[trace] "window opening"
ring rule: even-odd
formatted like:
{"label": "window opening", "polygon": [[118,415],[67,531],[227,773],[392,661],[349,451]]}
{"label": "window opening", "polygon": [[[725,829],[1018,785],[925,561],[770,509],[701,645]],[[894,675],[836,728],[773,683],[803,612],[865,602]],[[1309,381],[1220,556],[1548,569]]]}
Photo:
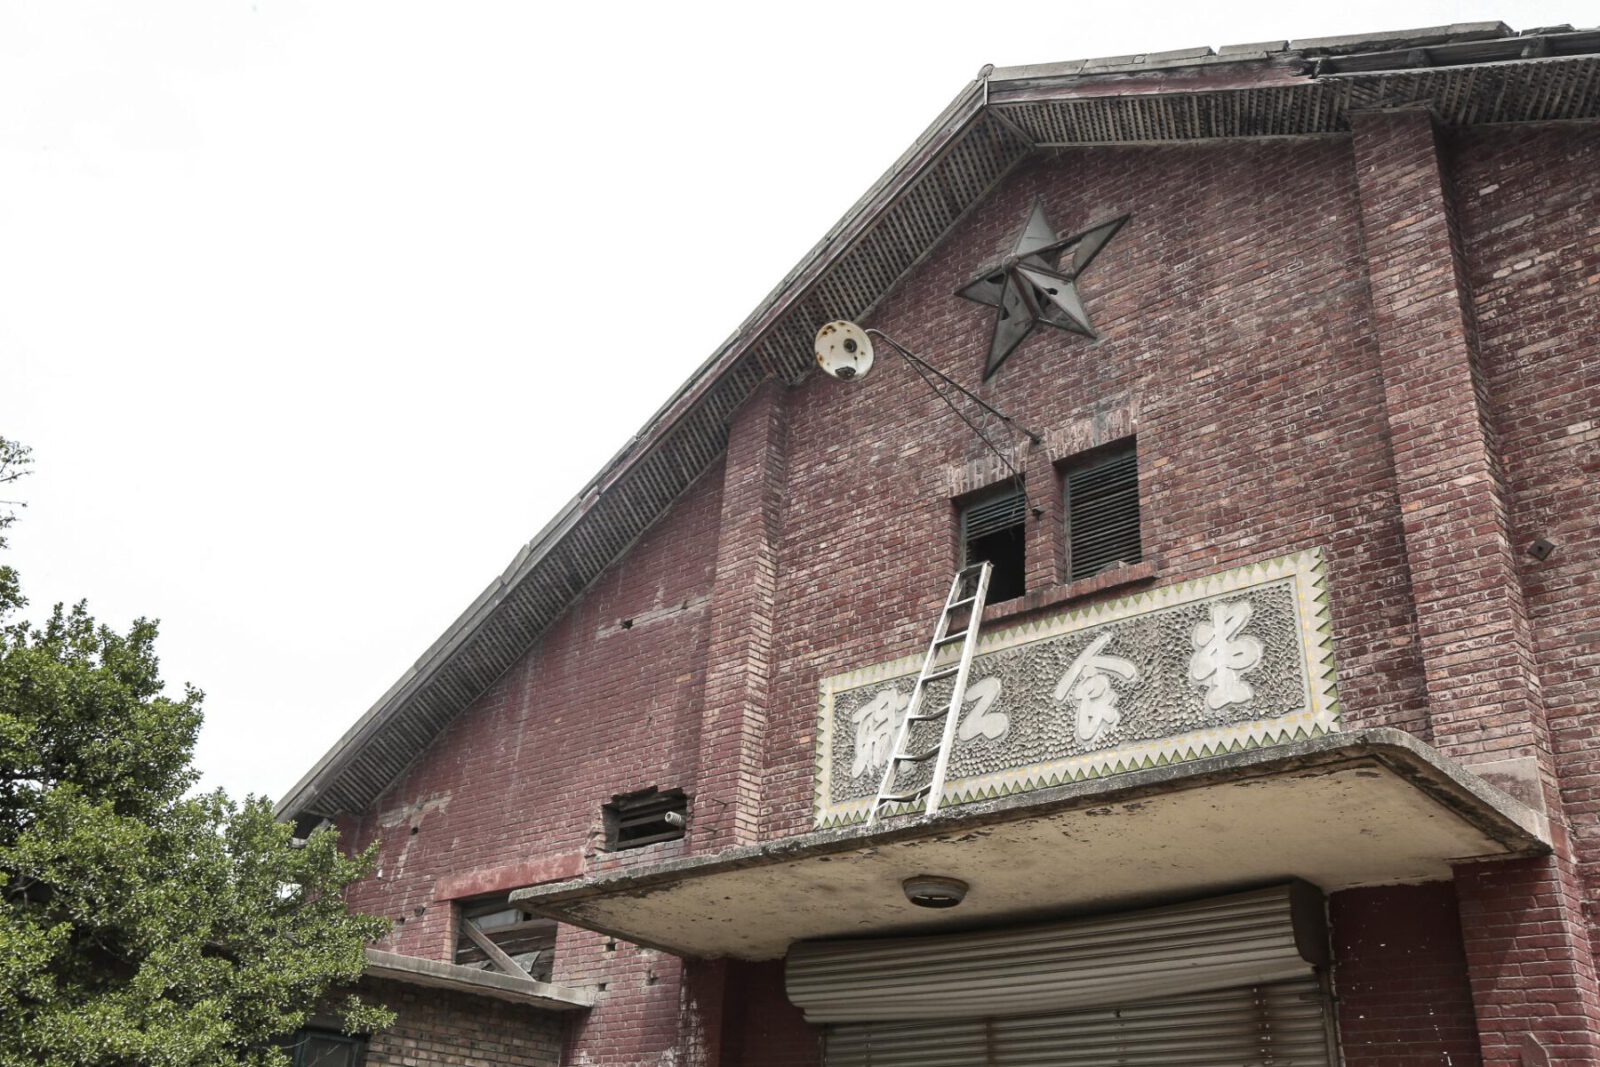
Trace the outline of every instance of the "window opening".
{"label": "window opening", "polygon": [[660,790],[652,787],[646,790],[614,796],[602,809],[608,850],[617,850],[633,848],[684,837],[687,809],[687,798],[681,789]]}
{"label": "window opening", "polygon": [[1133,437],[1072,464],[1066,474],[1069,578],[1074,581],[1094,576],[1117,567],[1138,562],[1142,559],[1136,446]]}
{"label": "window opening", "polygon": [[477,969],[522,974],[539,981],[550,981],[553,971],[558,923],[553,920],[537,916],[509,902],[505,895],[460,905],[455,963]]}
{"label": "window opening", "polygon": [[1018,483],[997,494],[991,494],[961,509],[962,566],[969,566],[985,560],[991,563],[992,569],[987,599],[991,604],[1022,596],[1026,590],[1026,565],[1025,551],[1028,505],[1024,488]]}
{"label": "window opening", "polygon": [[359,1067],[363,1063],[366,1039],[360,1036],[351,1036],[336,1032],[306,1028],[295,1033],[286,1047],[292,1067]]}

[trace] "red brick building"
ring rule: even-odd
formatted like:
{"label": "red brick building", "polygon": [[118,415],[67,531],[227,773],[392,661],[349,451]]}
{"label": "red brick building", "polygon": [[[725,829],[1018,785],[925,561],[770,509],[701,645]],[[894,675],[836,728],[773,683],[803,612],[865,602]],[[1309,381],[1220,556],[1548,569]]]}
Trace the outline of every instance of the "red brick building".
{"label": "red brick building", "polygon": [[[368,1064],[1339,1063],[1355,1067],[1596,1063],[1599,1059],[1600,721],[1600,32],[1472,26],[985,70],[721,348],[287,797],[282,812],[308,828],[331,819],[353,848],[381,840],[380,867],[351,903],[396,921],[371,970],[401,1021],[367,1048]],[[939,807],[866,820],[954,571],[980,557],[996,565]],[[877,329],[872,372],[847,382],[815,372],[813,334],[840,318]],[[887,336],[1016,420],[1004,423],[946,386],[948,405]],[[963,883],[959,906],[929,909],[911,901],[920,875]]]}

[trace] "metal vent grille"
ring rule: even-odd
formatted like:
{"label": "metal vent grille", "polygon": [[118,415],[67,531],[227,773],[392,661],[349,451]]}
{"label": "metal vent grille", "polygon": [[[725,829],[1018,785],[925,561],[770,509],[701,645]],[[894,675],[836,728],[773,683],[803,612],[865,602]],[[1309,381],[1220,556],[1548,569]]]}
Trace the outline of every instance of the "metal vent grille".
{"label": "metal vent grille", "polygon": [[1141,551],[1137,456],[1132,439],[1068,471],[1066,479],[1070,576],[1073,581],[1094,576],[1116,565],[1138,562],[1142,557]]}

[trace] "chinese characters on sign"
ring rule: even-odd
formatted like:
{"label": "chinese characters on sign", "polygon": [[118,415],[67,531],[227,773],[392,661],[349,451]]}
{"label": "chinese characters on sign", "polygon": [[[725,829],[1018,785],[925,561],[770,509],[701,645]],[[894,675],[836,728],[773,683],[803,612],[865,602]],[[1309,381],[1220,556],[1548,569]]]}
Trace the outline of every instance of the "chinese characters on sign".
{"label": "chinese characters on sign", "polygon": [[1248,600],[1210,605],[1210,620],[1196,626],[1194,641],[1197,649],[1190,661],[1190,677],[1207,686],[1206,701],[1208,708],[1219,709],[1228,704],[1248,702],[1253,696],[1253,690],[1240,676],[1260,663],[1265,648],[1259,639],[1241,633],[1253,614],[1253,608]]}
{"label": "chinese characters on sign", "polygon": [[[1212,605],[1210,621],[1196,625],[1192,639],[1197,650],[1191,658],[1190,677],[1206,689],[1205,704],[1214,709],[1251,700],[1254,691],[1240,676],[1258,666],[1264,649],[1260,640],[1240,633],[1254,612],[1248,600]],[[1140,674],[1132,661],[1103,652],[1115,635],[1107,631],[1095,637],[1073,661],[1054,689],[1054,701],[1070,708],[1078,741],[1092,745],[1100,744],[1110,730],[1119,724],[1117,679],[1136,685]],[[909,703],[909,692],[887,687],[853,713],[855,750],[851,776],[884,769]],[[957,739],[968,742],[980,736],[996,740],[1008,731],[1009,717],[989,710],[1002,692],[1002,679],[991,675],[969,685],[963,715],[959,721]]]}
{"label": "chinese characters on sign", "polygon": [[[1025,787],[1136,768],[1147,760],[1193,758],[1232,743],[1264,744],[1338,728],[1319,556],[1313,552],[1196,583],[1172,588],[984,637],[957,722],[947,799],[973,789]],[[917,664],[902,660],[825,681],[818,737],[818,822],[846,821],[864,812],[890,756],[908,704]],[[910,748],[917,751],[936,744],[942,721],[913,724]],[[946,707],[951,692],[948,682],[930,685],[926,707]]]}
{"label": "chinese characters on sign", "polygon": [[851,771],[852,776],[858,776],[869,770],[881,770],[892,755],[892,745],[909,703],[909,695],[893,688],[884,690],[852,715],[856,730],[855,756]]}
{"label": "chinese characters on sign", "polygon": [[1108,632],[1098,636],[1074,659],[1070,668],[1055,688],[1054,698],[1057,702],[1070,701],[1075,711],[1076,735],[1081,742],[1096,744],[1104,738],[1108,730],[1121,722],[1117,707],[1118,694],[1113,684],[1113,676],[1129,682],[1137,681],[1138,672],[1134,664],[1120,657],[1102,654],[1102,650],[1112,640],[1113,634]]}

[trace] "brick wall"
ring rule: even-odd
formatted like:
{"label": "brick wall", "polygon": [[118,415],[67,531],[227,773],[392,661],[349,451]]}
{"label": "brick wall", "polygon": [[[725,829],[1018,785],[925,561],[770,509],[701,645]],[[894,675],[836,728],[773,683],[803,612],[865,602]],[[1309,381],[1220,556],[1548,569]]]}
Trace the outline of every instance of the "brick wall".
{"label": "brick wall", "polygon": [[780,384],[768,380],[738,413],[728,441],[711,618],[697,789],[696,848],[705,850],[750,843],[759,838],[765,733],[775,655],[776,599],[786,476],[786,397]]}
{"label": "brick wall", "polygon": [[[1464,932],[1479,989],[1486,1059],[1492,1063],[1526,1062],[1530,1035],[1553,1063],[1600,1060],[1600,996],[1595,973],[1595,899],[1600,888],[1600,747],[1595,744],[1600,653],[1595,622],[1600,618],[1600,512],[1595,491],[1600,468],[1600,350],[1600,194],[1593,177],[1600,158],[1600,133],[1590,127],[1550,126],[1456,134],[1445,144],[1478,334],[1487,402],[1508,483],[1509,539],[1536,651],[1542,718],[1549,750],[1541,769],[1558,851],[1554,860],[1484,867],[1462,872]],[[1540,536],[1558,542],[1558,551],[1542,563],[1527,556],[1525,547]]]}
{"label": "brick wall", "polygon": [[[1595,628],[1600,606],[1600,520],[1596,513],[1596,486],[1600,484],[1600,241],[1600,187],[1593,179],[1600,165],[1600,131],[1576,126],[1546,126],[1453,135],[1448,144],[1489,393],[1513,491],[1512,538],[1537,642],[1543,697],[1565,825],[1569,826],[1587,900],[1600,894],[1600,647]],[[1558,544],[1550,559],[1535,561],[1525,547],[1542,536]],[[1600,945],[1600,912],[1590,912],[1590,936]]]}
{"label": "brick wall", "polygon": [[[1523,164],[1471,173],[1472,146],[1451,153],[1423,111],[1360,115],[1355,122],[1355,146],[1374,308],[1433,742],[1444,753],[1503,781],[1549,815],[1556,855],[1518,863],[1467,866],[1456,873],[1466,953],[1483,1057],[1491,1066],[1527,1061],[1529,1040],[1550,1063],[1590,1063],[1596,1056],[1600,1019],[1592,945],[1584,915],[1585,889],[1572,845],[1543,690],[1537,611],[1526,595],[1515,507],[1529,488],[1506,443],[1505,426],[1513,420],[1544,433],[1561,411],[1532,394],[1523,405],[1508,405],[1495,389],[1497,363],[1526,346],[1493,321],[1500,310],[1477,287],[1517,272],[1516,263],[1485,268],[1484,254],[1506,229],[1549,230],[1561,213],[1540,200],[1525,168],[1550,166],[1567,152],[1516,152]],[[1521,214],[1485,227],[1482,212],[1466,217],[1461,189],[1492,190],[1500,178],[1513,187]],[[1548,311],[1551,285],[1521,285],[1511,301]],[[1557,225],[1533,241],[1542,249],[1572,242]],[[1552,350],[1576,340],[1559,326],[1544,330]],[[1506,130],[1475,135],[1479,145],[1504,139]],[[1566,164],[1579,190],[1590,185]],[[1566,208],[1580,211],[1587,191]]]}
{"label": "brick wall", "polygon": [[[391,916],[397,923],[384,949],[439,959],[450,959],[455,932],[454,897],[494,891],[683,851],[683,841],[617,854],[604,852],[601,806],[613,794],[648,786],[691,785],[699,763],[699,703],[705,674],[709,605],[721,508],[721,465],[707,472],[633,549],[627,565],[609,571],[540,643],[435,741],[421,760],[362,817],[341,828],[354,844],[381,840],[379,874],[351,890],[352,907]],[[553,981],[599,991],[596,1007],[573,1021],[563,1062],[627,1066],[672,1061],[678,1038],[679,961],[670,956],[565,926],[558,937]]]}
{"label": "brick wall", "polygon": [[1454,890],[1448,882],[1428,885],[1352,890],[1330,896],[1329,908],[1340,1041],[1347,1067],[1478,1067],[1481,1059]]}
{"label": "brick wall", "polygon": [[[1036,196],[1063,229],[1126,210],[1135,216],[1085,277],[1082,287],[1103,340],[1095,344],[1051,330],[1032,337],[982,393],[1046,435],[1047,444],[1028,453],[1032,497],[1048,503],[1053,463],[1129,431],[1138,432],[1146,548],[1160,585],[1320,545],[1328,554],[1346,721],[1427,731],[1383,408],[1383,385],[1370,327],[1357,194],[1348,140],[1323,139],[1280,143],[1087,150],[1021,167],[881,309],[876,323],[965,380],[975,382],[987,349],[990,310],[948,295],[1004,245]],[[1002,478],[971,434],[908,372],[886,356],[880,372],[850,387],[819,376],[786,393],[782,494],[757,485],[753,522],[734,523],[753,509],[723,507],[747,488],[748,463],[713,470],[495,686],[454,724],[349,833],[357,843],[382,835],[384,875],[358,893],[358,902],[408,921],[394,941],[401,952],[444,944],[444,919],[412,915],[446,874],[549,855],[582,857],[590,866],[637,861],[594,851],[600,804],[613,792],[653,783],[696,785],[711,640],[708,603],[720,570],[753,565],[764,582],[774,572],[766,707],[760,833],[768,838],[808,829],[817,682],[822,676],[920,648],[957,556],[954,493]],[[741,551],[745,535],[778,541],[775,557]],[[749,656],[748,644],[725,639],[717,651]],[[761,500],[783,500],[778,529]],[[654,847],[652,861],[681,846]]]}
{"label": "brick wall", "polygon": [[[1427,732],[1383,402],[1383,384],[1371,327],[1357,189],[1349,141],[1326,139],[1267,144],[1087,149],[1025,165],[986,201],[876,315],[873,323],[965,382],[977,382],[987,352],[993,311],[949,295],[1008,246],[1034,199],[1041,197],[1055,226],[1069,230],[1127,211],[1132,218],[1080,282],[1100,343],[1046,329],[1030,338],[980,393],[1048,438],[1029,488],[1035,503],[1055,495],[1051,465],[1096,442],[1095,425],[1137,430],[1146,544],[1160,585],[1319,545],[1328,553],[1342,702],[1351,725],[1389,725]],[[829,674],[917,651],[936,614],[958,552],[951,484],[974,485],[952,473],[976,470],[1003,477],[973,435],[905,368],[885,354],[882,369],[850,387],[817,376],[789,397],[789,491],[779,594],[779,666],[767,731],[767,835],[780,836],[808,829],[817,684]]]}
{"label": "brick wall", "polygon": [[818,1067],[821,1061],[821,1028],[807,1025],[800,1010],[790,1003],[784,991],[782,961],[770,961],[759,963],[730,962],[727,966],[728,988],[737,992],[724,1012],[721,1067]]}
{"label": "brick wall", "polygon": [[[1573,127],[1482,132],[1453,139],[1441,158],[1413,121],[1385,118],[1355,137],[1080,150],[1036,159],[1017,169],[876,311],[874,323],[966,383],[979,379],[993,312],[950,295],[1005,248],[1035,198],[1064,231],[1130,211],[1134,216],[1081,281],[1101,341],[1038,332],[980,392],[1047,438],[1015,455],[1044,514],[1029,533],[1031,591],[1064,596],[1055,468],[1077,452],[1137,433],[1148,587],[1317,546],[1326,551],[1345,724],[1398,726],[1465,757],[1531,756],[1539,760],[1564,851],[1526,898],[1559,909],[1563,940],[1540,959],[1504,965],[1538,937],[1493,868],[1463,872],[1465,926],[1488,932],[1465,955],[1496,1064],[1539,1024],[1541,965],[1559,968],[1581,1001],[1589,928],[1576,928],[1600,870],[1600,777],[1593,712],[1600,537],[1593,489],[1600,458],[1597,293],[1600,277],[1596,134]],[[382,838],[382,873],[352,893],[355,905],[400,919],[390,948],[446,957],[453,929],[448,895],[665,857],[809,830],[817,686],[822,677],[920,649],[957,559],[955,497],[1005,475],[955,417],[888,353],[872,377],[847,385],[817,376],[788,391],[769,385],[738,416],[725,463],[718,464],[364,815],[344,827],[354,843]],[[773,1013],[782,993],[771,968],[702,969],[582,931],[562,931],[555,980],[607,989],[567,1037],[571,1062],[765,1062],[807,1056],[809,1028]],[[1360,935],[1390,897],[1336,896],[1335,926],[1351,956],[1341,981],[1372,1006],[1372,1027],[1344,1017],[1348,1045],[1373,1065],[1421,1063],[1444,1045],[1456,1064],[1473,1062],[1457,981],[1445,979],[1443,906],[1436,890],[1391,891],[1427,913],[1426,941],[1404,958]],[[617,855],[597,849],[600,804],[614,793],[650,785],[683,786],[693,795],[689,840]],[[1450,986],[1448,1038],[1406,998],[1423,980]],[[1402,202],[1432,165],[1438,230],[1405,232],[1419,217]],[[1559,542],[1555,557],[1535,565],[1520,550],[1536,534]],[[1441,462],[1462,440],[1472,447],[1461,471]],[[1492,997],[1520,983],[1521,1014]],[[1453,327],[1418,327],[1419,307]],[[1449,367],[1432,346],[1452,330]],[[1403,979],[1408,965],[1426,956],[1428,975]],[[1463,557],[1451,537],[1478,538]]]}
{"label": "brick wall", "polygon": [[[352,891],[352,905],[398,921],[387,949],[444,958],[455,930],[451,910],[435,900],[440,881],[537,859],[553,862],[552,875],[563,863],[599,867],[637,862],[641,852],[604,853],[601,805],[614,794],[652,785],[667,787],[691,782],[699,760],[698,711],[704,676],[708,610],[720,513],[721,465],[705,473],[668,516],[635,545],[626,566],[614,568],[511,670],[445,730],[418,762],[364,815],[341,828],[354,845],[381,840],[379,872]],[[683,848],[676,841],[647,850],[651,859]],[[511,889],[525,881],[483,889]]]}
{"label": "brick wall", "polygon": [[363,983],[363,992],[398,1013],[393,1026],[372,1036],[365,1061],[367,1067],[550,1067],[562,1062],[563,1016],[534,1008],[440,990],[418,988],[396,983],[370,980]]}

